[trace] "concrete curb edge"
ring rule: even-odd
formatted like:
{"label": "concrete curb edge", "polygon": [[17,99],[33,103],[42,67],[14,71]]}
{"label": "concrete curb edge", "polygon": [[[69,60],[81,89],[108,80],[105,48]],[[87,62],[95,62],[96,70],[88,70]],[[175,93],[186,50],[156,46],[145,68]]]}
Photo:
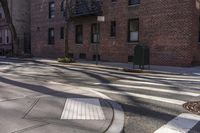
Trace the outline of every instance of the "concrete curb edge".
{"label": "concrete curb edge", "polygon": [[[163,74],[176,75],[178,75],[176,74],[181,75],[185,73],[168,72],[163,71],[149,70],[132,69],[127,68],[115,67],[109,66],[105,66],[101,65],[97,66],[93,64],[87,64],[81,63],[75,62],[77,63],[71,63],[66,65],[80,66],[81,68],[81,66],[85,67],[87,66],[99,68],[103,69],[114,70],[126,72],[131,73],[142,73],[157,74]],[[5,57],[0,57],[0,59],[5,59],[16,60],[27,61],[31,61],[35,62],[33,61],[41,62],[41,63],[46,61],[41,61],[39,58],[38,60],[34,58],[21,58]],[[58,63],[60,62],[56,63],[56,64],[60,64],[65,65],[65,63]],[[45,62],[48,63],[50,62]]]}
{"label": "concrete curb edge", "polygon": [[80,89],[89,91],[98,95],[104,99],[106,100],[106,98],[112,107],[113,109],[114,116],[113,120],[111,124],[105,133],[122,133],[123,129],[124,129],[124,125],[125,117],[124,112],[121,106],[122,105],[120,105],[116,102],[115,102],[109,97],[104,94],[101,93],[87,88],[81,87],[79,87]]}

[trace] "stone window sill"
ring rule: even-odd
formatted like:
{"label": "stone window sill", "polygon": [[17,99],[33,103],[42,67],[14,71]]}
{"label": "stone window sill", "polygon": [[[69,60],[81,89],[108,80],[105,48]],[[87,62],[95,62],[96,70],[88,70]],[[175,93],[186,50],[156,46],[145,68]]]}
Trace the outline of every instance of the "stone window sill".
{"label": "stone window sill", "polygon": [[129,5],[127,6],[131,8],[134,7],[139,7],[140,4],[136,4],[134,5]]}

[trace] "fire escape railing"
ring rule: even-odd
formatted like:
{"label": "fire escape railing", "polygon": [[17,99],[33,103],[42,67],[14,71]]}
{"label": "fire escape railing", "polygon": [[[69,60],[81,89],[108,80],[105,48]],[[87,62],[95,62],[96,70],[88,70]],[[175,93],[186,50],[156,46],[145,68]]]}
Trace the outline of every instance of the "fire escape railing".
{"label": "fire escape railing", "polygon": [[74,18],[73,17],[89,16],[97,16],[102,14],[102,0],[75,0],[71,3],[70,8],[70,17]]}

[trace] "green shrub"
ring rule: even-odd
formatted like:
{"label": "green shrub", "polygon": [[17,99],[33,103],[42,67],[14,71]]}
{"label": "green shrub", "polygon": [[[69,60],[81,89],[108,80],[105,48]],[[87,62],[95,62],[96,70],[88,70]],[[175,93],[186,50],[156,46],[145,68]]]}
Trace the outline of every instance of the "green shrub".
{"label": "green shrub", "polygon": [[64,57],[56,59],[59,61],[57,62],[66,63],[74,63],[75,62],[74,59],[67,57]]}

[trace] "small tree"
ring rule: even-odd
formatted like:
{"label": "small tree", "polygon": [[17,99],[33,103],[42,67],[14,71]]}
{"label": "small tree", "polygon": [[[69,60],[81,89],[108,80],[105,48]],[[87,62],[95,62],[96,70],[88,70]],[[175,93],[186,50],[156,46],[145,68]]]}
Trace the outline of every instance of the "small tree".
{"label": "small tree", "polygon": [[69,46],[68,41],[69,27],[71,21],[70,14],[71,2],[73,1],[69,0],[63,0],[64,7],[65,13],[65,23],[66,21],[65,26],[65,56],[68,57],[69,55]]}
{"label": "small tree", "polygon": [[4,11],[5,17],[5,19],[7,23],[11,33],[12,39],[12,55],[18,54],[17,53],[17,35],[15,27],[13,23],[12,19],[8,5],[8,1],[6,0],[0,0],[0,3]]}

